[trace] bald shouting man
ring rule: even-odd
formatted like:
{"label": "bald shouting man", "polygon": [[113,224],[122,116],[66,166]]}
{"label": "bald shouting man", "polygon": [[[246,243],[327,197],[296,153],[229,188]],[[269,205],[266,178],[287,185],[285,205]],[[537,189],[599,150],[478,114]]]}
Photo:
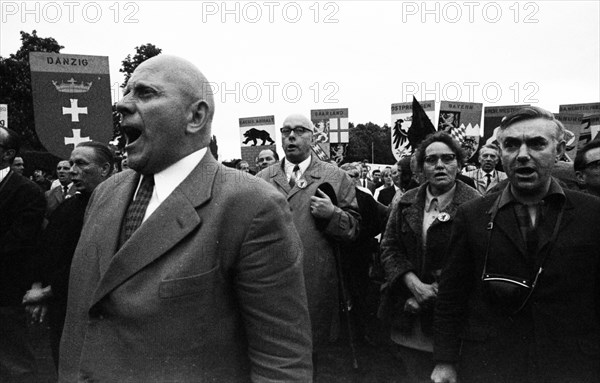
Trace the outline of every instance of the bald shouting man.
{"label": "bald shouting man", "polygon": [[302,247],[284,197],[265,182],[218,164],[207,149],[211,136],[211,124],[215,108],[210,86],[201,72],[190,62],[176,57],[161,55],[145,61],[133,73],[117,106],[127,143],[125,147],[131,169],[118,174],[98,187],[90,198],[84,226],[71,268],[67,315],[60,351],[59,382],[308,382],[312,378],[310,329],[302,267]]}

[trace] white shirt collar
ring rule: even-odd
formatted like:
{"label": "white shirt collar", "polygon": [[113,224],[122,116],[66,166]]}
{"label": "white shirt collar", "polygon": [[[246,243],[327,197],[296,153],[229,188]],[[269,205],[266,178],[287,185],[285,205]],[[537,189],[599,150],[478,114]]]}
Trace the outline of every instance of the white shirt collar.
{"label": "white shirt collar", "polygon": [[0,182],[7,176],[11,169],[9,165],[8,167],[5,168],[0,170]]}
{"label": "white shirt collar", "polygon": [[[154,180],[155,186],[144,217],[144,222],[160,205],[189,175],[199,163],[202,159],[207,151],[207,147],[192,153],[154,175]],[[142,178],[141,176],[138,185],[138,189],[141,184]],[[137,197],[137,189],[136,194]]]}
{"label": "white shirt collar", "polygon": [[430,210],[433,199],[437,199],[438,211],[443,211],[452,200],[456,189],[456,184],[448,191],[438,196],[433,196],[427,186],[426,191],[425,210],[426,212]]}
{"label": "white shirt collar", "polygon": [[291,175],[295,166],[298,165],[299,167],[299,173],[296,178],[301,179],[304,173],[310,165],[312,157],[310,154],[305,160],[298,164],[294,164],[289,161],[286,158],[284,161],[284,168],[286,176],[288,180],[291,178]]}

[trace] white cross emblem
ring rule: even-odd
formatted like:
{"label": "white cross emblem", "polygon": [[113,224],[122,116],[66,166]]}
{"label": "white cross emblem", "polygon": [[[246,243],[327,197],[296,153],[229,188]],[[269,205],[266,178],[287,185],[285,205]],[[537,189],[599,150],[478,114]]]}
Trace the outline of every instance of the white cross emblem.
{"label": "white cross emblem", "polygon": [[79,114],[88,114],[87,111],[87,107],[78,107],[78,100],[76,99],[70,99],[70,107],[63,107],[62,110],[63,115],[67,114],[71,114],[72,122],[79,122]]}
{"label": "white cross emblem", "polygon": [[91,141],[90,137],[81,137],[80,134],[81,129],[72,129],[73,135],[73,137],[69,137],[69,138],[65,137],[64,139],[65,145],[74,145],[75,148],[79,143]]}

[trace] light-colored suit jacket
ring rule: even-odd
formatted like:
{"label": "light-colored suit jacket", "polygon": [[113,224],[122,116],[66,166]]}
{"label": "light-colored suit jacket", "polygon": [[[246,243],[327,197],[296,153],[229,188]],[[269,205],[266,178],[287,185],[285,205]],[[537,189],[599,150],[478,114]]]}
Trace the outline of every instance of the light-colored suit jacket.
{"label": "light-colored suit jacket", "polygon": [[139,175],[131,170],[116,175],[99,185],[90,199],[84,226],[71,268],[67,316],[60,349],[59,382],[130,382],[306,382],[312,379],[311,338],[302,268],[302,250],[286,200],[270,186],[256,177],[219,165],[208,152],[199,164],[119,250],[118,245],[122,219],[138,183]]}
{"label": "light-colored suit jacket", "polygon": [[487,179],[485,171],[480,169],[469,171],[463,174],[475,180],[476,188],[483,196],[487,193],[492,189],[499,183],[507,178],[506,173],[497,170],[493,170],[489,185],[487,185]]}
{"label": "light-colored suit jacket", "polygon": [[[350,242],[357,238],[360,218],[355,193],[355,188],[348,176],[335,165],[323,162],[313,156],[309,166],[295,186],[290,188],[282,163],[272,165],[257,175],[273,185],[285,196],[291,208],[295,225],[301,238],[304,251],[304,273],[315,348],[328,341],[333,317],[338,314],[338,282],[334,252],[336,248],[336,242]],[[333,217],[319,226],[310,211],[310,197],[315,196],[317,188],[324,183],[331,184],[338,200]]]}

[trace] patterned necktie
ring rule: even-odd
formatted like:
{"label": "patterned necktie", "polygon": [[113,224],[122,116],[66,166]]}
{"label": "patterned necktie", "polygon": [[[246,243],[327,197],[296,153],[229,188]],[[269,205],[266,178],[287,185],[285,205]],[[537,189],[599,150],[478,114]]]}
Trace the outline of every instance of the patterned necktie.
{"label": "patterned necktie", "polygon": [[154,182],[153,175],[149,176],[143,176],[143,178],[135,199],[130,204],[126,213],[121,234],[121,244],[125,243],[137,229],[141,224],[143,219],[153,192]]}
{"label": "patterned necktie", "polygon": [[289,181],[290,188],[294,188],[295,184],[296,186],[297,173],[299,170],[299,165],[295,165]]}
{"label": "patterned necktie", "polygon": [[63,190],[63,198],[67,196],[68,190],[68,186],[66,185],[64,185],[62,186]]}

